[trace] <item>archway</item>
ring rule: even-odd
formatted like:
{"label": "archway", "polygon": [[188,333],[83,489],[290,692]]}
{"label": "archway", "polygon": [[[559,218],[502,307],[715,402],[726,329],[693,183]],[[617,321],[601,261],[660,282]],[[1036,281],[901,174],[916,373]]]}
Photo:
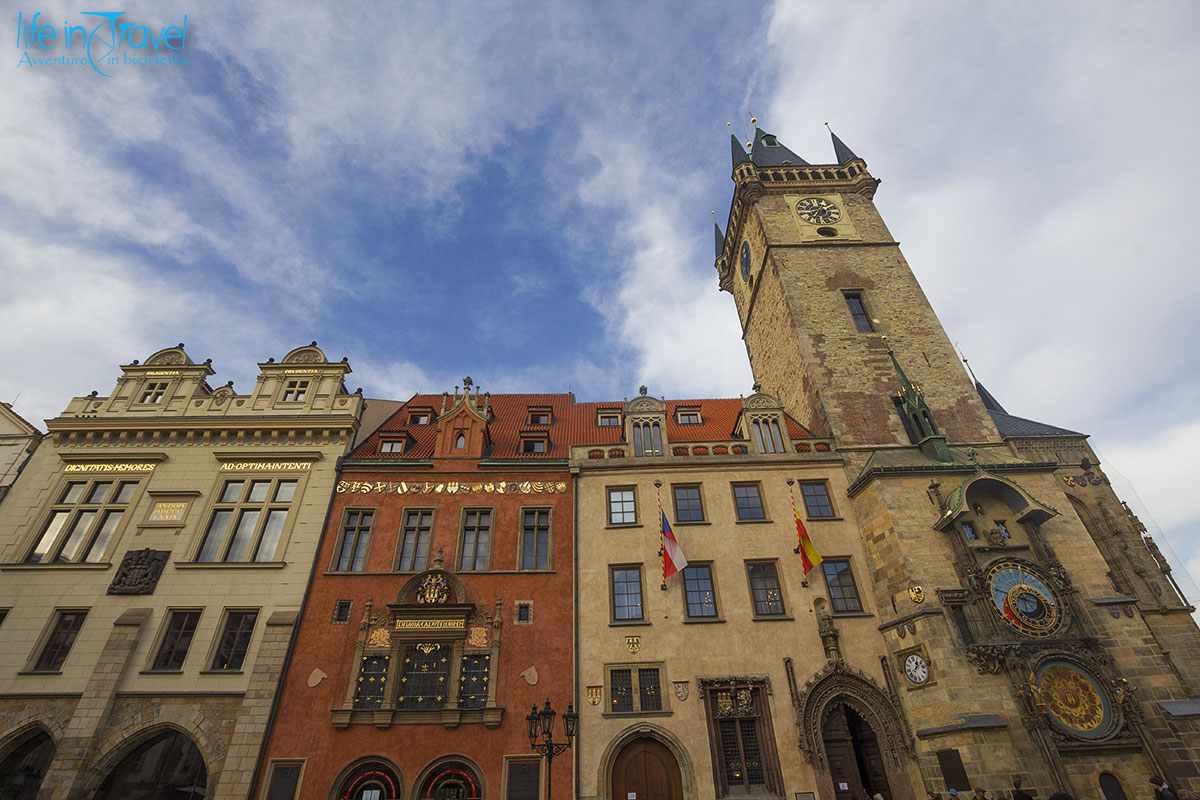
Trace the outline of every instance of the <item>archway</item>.
{"label": "archway", "polygon": [[1099,776],[1099,785],[1106,800],[1127,800],[1124,790],[1120,781],[1116,776],[1109,772],[1102,772]]}
{"label": "archway", "polygon": [[483,784],[474,768],[463,761],[447,761],[438,764],[428,771],[422,783],[419,795],[420,800],[482,800],[484,793]]}
{"label": "archway", "polygon": [[879,794],[888,800],[893,797],[883,763],[877,734],[868,722],[853,709],[844,704],[837,704],[831,711],[822,728],[822,740],[834,789],[834,795],[837,800],[861,800]]}
{"label": "archway", "polygon": [[398,775],[391,765],[377,759],[368,759],[353,765],[350,769],[343,772],[344,777],[339,778],[335,796],[336,800],[395,800],[402,796],[402,783]]}
{"label": "archway", "polygon": [[670,750],[662,742],[650,737],[638,737],[627,743],[617,755],[613,764],[611,786],[611,797],[615,800],[626,800],[632,796],[640,800],[682,800],[683,795],[681,775],[678,763]]}
{"label": "archway", "polygon": [[207,771],[202,755],[193,741],[185,734],[176,730],[167,730],[147,739],[128,753],[109,773],[94,796],[94,800],[204,800],[207,796]]}
{"label": "archway", "polygon": [[0,797],[12,800],[36,800],[42,780],[54,756],[56,748],[52,739],[45,731],[38,728],[30,735],[19,742],[0,763]]}

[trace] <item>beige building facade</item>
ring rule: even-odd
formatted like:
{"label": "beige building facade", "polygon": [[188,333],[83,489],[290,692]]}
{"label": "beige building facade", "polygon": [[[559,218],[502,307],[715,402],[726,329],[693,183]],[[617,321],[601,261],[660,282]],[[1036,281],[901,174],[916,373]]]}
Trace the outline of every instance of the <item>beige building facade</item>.
{"label": "beige building facade", "polygon": [[1,503],[27,461],[42,439],[42,432],[34,425],[17,414],[11,404],[0,402],[0,501]]}
{"label": "beige building facade", "polygon": [[48,435],[5,500],[0,517],[0,638],[0,796],[49,799],[122,797],[155,787],[176,797],[244,798],[248,793],[279,680],[330,502],[338,462],[357,431],[363,398],[345,391],[346,363],[328,361],[315,342],[263,363],[253,391],[239,395],[230,384],[212,389],[210,362],[194,363],[180,344],[124,366],[112,394],[74,398],[61,416],[47,421]]}

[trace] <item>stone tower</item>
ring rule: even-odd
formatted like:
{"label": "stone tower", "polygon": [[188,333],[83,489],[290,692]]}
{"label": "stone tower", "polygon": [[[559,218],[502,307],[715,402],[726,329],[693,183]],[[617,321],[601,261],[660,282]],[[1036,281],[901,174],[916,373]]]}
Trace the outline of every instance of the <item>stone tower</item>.
{"label": "stone tower", "polygon": [[[929,790],[982,786],[999,795],[1019,777],[1042,797],[1062,788],[1077,797],[1114,800],[1141,788],[1152,773],[1185,783],[1195,776],[1200,744],[1191,715],[1200,716],[1200,634],[1160,552],[1108,484],[1082,434],[1009,415],[963,368],[942,326],[872,201],[879,182],[835,134],[835,164],[811,164],[758,128],[749,153],[732,139],[734,193],[725,234],[716,229],[716,264],[721,288],[733,294],[756,383],[816,435],[829,437],[846,470],[846,508],[866,551],[865,578],[879,615],[878,638],[857,639],[844,660],[856,670],[882,665],[896,710],[913,732],[912,743],[894,746],[894,764],[915,764],[911,780]],[[822,800],[849,800],[833,762],[846,740],[809,710],[822,690],[824,703],[854,708],[853,692],[835,696],[818,683],[792,688],[792,700]],[[846,637],[850,620],[825,619],[830,635]],[[852,742],[861,763],[869,763],[870,740]],[[813,532],[817,549],[846,546]]]}
{"label": "stone tower", "polygon": [[915,443],[895,405],[896,378],[883,335],[891,342],[904,368],[934,410],[941,434],[956,442],[997,442],[1000,437],[931,307],[872,200],[879,181],[868,173],[866,163],[834,136],[837,165],[811,165],[759,128],[749,156],[733,138],[733,179],[736,185],[725,237],[718,231],[717,265],[721,288],[734,295],[755,379],[765,392],[779,396],[790,413],[847,446]]}

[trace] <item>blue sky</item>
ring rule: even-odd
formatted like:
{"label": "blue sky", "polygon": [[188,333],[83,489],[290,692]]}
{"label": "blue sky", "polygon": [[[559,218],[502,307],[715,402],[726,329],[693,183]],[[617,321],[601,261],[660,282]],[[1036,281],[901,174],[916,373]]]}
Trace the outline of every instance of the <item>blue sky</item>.
{"label": "blue sky", "polygon": [[85,67],[17,67],[16,13],[77,22],[81,6],[59,3],[8,9],[8,74],[0,89],[0,396],[35,421],[57,414],[72,395],[109,391],[121,364],[181,341],[243,392],[252,386],[258,362],[316,338],[332,357],[347,356],[369,397],[448,389],[468,374],[489,391],[573,391],[582,399],[630,397],[641,383],[667,397],[726,396],[747,392],[751,381],[730,297],[716,291],[710,210],[724,223],[731,191],[726,121],[748,134],[748,111],[810,162],[831,158],[826,120],[883,181],[875,200],[946,327],[985,384],[1012,413],[1087,432],[1125,497],[1145,502],[1178,554],[1200,572],[1189,458],[1200,445],[1200,361],[1191,322],[1200,298],[1192,240],[1200,126],[1195,4],[871,2],[523,4],[525,3],[129,4],[127,19],[157,27],[189,19],[185,66],[124,67],[105,79]]}

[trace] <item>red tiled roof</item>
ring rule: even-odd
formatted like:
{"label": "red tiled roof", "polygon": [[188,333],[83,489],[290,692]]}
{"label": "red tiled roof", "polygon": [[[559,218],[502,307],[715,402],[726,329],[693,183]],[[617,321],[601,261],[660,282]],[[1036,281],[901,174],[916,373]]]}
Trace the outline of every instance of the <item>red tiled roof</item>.
{"label": "red tiled roof", "polygon": [[[624,426],[598,426],[599,411],[623,412],[623,401],[576,403],[573,394],[496,394],[489,397],[491,451],[486,457],[498,459],[569,459],[571,446],[618,444],[624,433]],[[436,419],[442,408],[442,395],[415,395],[364,440],[352,453],[351,458],[380,459],[429,459],[436,444]],[[743,406],[740,398],[667,401],[666,437],[671,442],[729,441],[734,438]],[[519,452],[523,435],[547,433],[547,453],[533,454]],[[789,436],[794,440],[813,438],[812,433],[789,416],[785,415]],[[698,424],[681,425],[677,421],[677,409],[698,409],[702,421]],[[381,441],[398,438],[408,441],[400,455],[379,452]],[[530,409],[550,409],[551,425],[528,425]],[[430,411],[430,425],[409,425],[410,412],[420,410]]]}

